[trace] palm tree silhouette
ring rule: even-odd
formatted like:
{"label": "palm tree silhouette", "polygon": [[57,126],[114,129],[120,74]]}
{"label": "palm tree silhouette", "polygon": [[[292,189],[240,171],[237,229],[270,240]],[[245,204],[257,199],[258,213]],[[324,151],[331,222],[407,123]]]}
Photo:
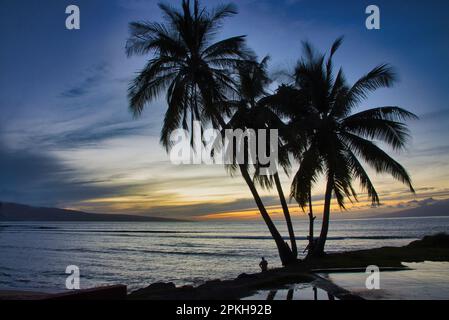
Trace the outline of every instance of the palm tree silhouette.
{"label": "palm tree silhouette", "polygon": [[[247,130],[252,129],[256,131],[262,129],[277,129],[281,135],[278,139],[278,144],[277,153],[279,166],[283,167],[286,174],[290,167],[290,162],[285,148],[283,147],[282,134],[285,125],[279,117],[267,107],[267,102],[270,98],[265,88],[271,83],[267,70],[269,58],[267,55],[261,62],[253,61],[244,61],[240,63],[237,68],[238,80],[236,81],[237,97],[236,99],[228,101],[229,107],[237,110],[228,123],[227,128]],[[297,247],[294,230],[287,202],[282,187],[278,171],[275,171],[270,174],[261,174],[261,170],[266,166],[262,165],[259,161],[255,161],[254,179],[262,188],[269,189],[276,187],[286,222],[290,241],[293,260],[297,258]],[[232,173],[239,166],[235,164],[227,167]],[[248,146],[241,141],[241,148],[246,150]],[[269,141],[267,139],[266,144],[267,151],[271,148]],[[232,154],[235,154],[235,150],[231,150]],[[260,145],[256,142],[256,146]]]}
{"label": "palm tree silhouette", "polygon": [[199,2],[195,0],[192,9],[191,0],[183,0],[181,12],[165,4],[159,4],[160,9],[164,12],[165,23],[156,23],[144,21],[130,23],[130,37],[127,42],[126,49],[128,56],[154,54],[152,58],[134,80],[129,89],[130,108],[135,116],[139,116],[147,103],[154,101],[165,90],[168,106],[161,133],[161,142],[168,150],[171,146],[170,133],[176,128],[192,129],[190,123],[196,120],[206,123],[211,122],[216,127],[224,124],[221,114],[224,110],[218,110],[219,101],[224,101],[226,91],[233,91],[233,82],[229,71],[238,61],[249,58],[252,54],[245,46],[245,36],[239,36],[213,42],[214,36],[221,25],[223,19],[237,13],[235,7],[231,5],[223,5],[209,12],[199,6]]}
{"label": "palm tree silhouette", "polygon": [[373,206],[381,204],[378,194],[359,158],[378,173],[387,173],[397,180],[407,185],[411,192],[414,192],[410,176],[404,168],[377,145],[376,140],[389,146],[395,151],[404,149],[410,134],[404,121],[418,118],[413,114],[398,107],[383,107],[371,109],[354,114],[350,114],[367,96],[371,92],[383,87],[390,88],[395,81],[395,74],[388,64],[379,65],[349,87],[341,68],[335,76],[333,70],[333,57],[344,39],[340,38],[335,41],[327,58],[325,54],[317,54],[309,43],[304,42],[304,57],[299,61],[294,73],[295,85],[284,88],[278,95],[283,95],[282,99],[291,102],[283,108],[290,118],[288,126],[291,133],[288,147],[301,163],[292,183],[291,194],[303,209],[311,202],[311,190],[318,180],[320,175],[324,175],[327,181],[326,185],[322,227],[319,239],[313,250],[312,255],[323,255],[328,232],[331,202],[334,195],[340,208],[345,210],[345,199],[357,201],[357,193],[353,186],[354,180],[358,180],[362,189],[366,191]]}
{"label": "palm tree silhouette", "polygon": [[[224,117],[232,115],[225,102],[229,94],[236,91],[232,73],[242,61],[253,60],[253,54],[245,45],[245,36],[238,36],[214,42],[214,37],[221,26],[223,19],[237,13],[236,8],[232,5],[222,5],[211,11],[201,8],[198,1],[183,0],[180,11],[168,5],[158,4],[164,15],[165,23],[141,22],[130,23],[130,37],[127,42],[126,51],[129,56],[153,54],[153,58],[149,60],[147,64],[130,85],[129,92],[130,108],[136,117],[141,115],[145,105],[155,100],[162,92],[166,90],[167,109],[161,133],[161,142],[168,151],[172,146],[170,135],[172,131],[181,127],[192,132],[194,120],[200,121],[205,126],[210,124],[215,128],[226,128]],[[239,169],[253,196],[261,215],[276,243],[282,263],[286,264],[292,261],[292,254],[270,217],[264,205],[246,166],[240,164]],[[191,138],[193,142],[193,132]]]}

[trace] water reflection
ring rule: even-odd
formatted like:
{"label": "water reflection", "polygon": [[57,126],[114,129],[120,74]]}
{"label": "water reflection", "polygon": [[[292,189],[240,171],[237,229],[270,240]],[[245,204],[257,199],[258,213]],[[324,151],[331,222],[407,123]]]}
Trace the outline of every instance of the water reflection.
{"label": "water reflection", "polygon": [[323,273],[318,275],[353,293],[369,300],[449,300],[449,262],[426,262],[419,263],[402,263],[411,269],[407,270],[399,271],[382,271],[380,277],[380,290],[370,290],[365,287],[366,275],[364,272],[334,273]]}
{"label": "water reflection", "polygon": [[261,290],[257,292],[253,295],[242,299],[243,300],[265,300],[269,301],[276,300],[337,300],[339,299],[326,291],[315,286],[311,284],[295,284],[288,288],[265,290]]}

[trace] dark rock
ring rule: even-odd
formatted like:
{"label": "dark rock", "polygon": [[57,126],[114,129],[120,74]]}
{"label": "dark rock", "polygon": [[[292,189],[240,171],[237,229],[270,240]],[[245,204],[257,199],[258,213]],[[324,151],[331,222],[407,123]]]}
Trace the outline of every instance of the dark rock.
{"label": "dark rock", "polygon": [[203,284],[198,287],[199,288],[204,288],[213,287],[222,282],[220,279],[215,279],[217,280],[213,280],[207,281]]}
{"label": "dark rock", "polygon": [[449,248],[449,235],[445,233],[440,233],[433,235],[429,236],[425,236],[423,239],[411,242],[408,246],[408,247],[415,248]]}
{"label": "dark rock", "polygon": [[84,300],[82,301],[91,300],[122,300],[126,299],[127,295],[127,286],[123,285],[114,285],[112,286],[98,287],[89,289],[81,290],[77,290],[65,292],[57,294],[50,295],[42,299],[45,300],[68,300],[66,301],[75,300]]}
{"label": "dark rock", "polygon": [[171,282],[169,283],[163,283],[159,282],[161,283],[154,283],[149,286],[146,289],[145,287],[146,291],[154,291],[171,290],[176,289],[176,288],[175,284]]}
{"label": "dark rock", "polygon": [[185,285],[181,287],[181,289],[186,290],[191,290],[195,288],[191,285]]}
{"label": "dark rock", "polygon": [[249,274],[243,273],[241,274],[236,278],[241,280],[250,279],[256,279],[258,278],[257,275],[253,274]]}
{"label": "dark rock", "polygon": [[174,283],[164,283],[158,282],[160,283],[154,283],[145,288],[139,289],[133,292],[129,295],[129,297],[137,299],[144,298],[142,297],[153,298],[162,295],[167,295],[173,293],[177,291],[177,289]]}

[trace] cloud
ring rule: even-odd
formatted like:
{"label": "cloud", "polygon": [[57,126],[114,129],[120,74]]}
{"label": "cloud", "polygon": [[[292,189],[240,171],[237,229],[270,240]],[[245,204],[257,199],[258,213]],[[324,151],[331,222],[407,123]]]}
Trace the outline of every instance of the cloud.
{"label": "cloud", "polygon": [[[168,210],[174,213],[182,213],[184,212],[188,214],[188,216],[194,217],[198,217],[206,215],[212,215],[231,212],[236,212],[255,209],[256,211],[256,206],[255,202],[253,198],[243,198],[228,202],[218,203],[211,202],[209,203],[203,203],[194,205],[190,205],[182,207],[176,207],[152,208],[152,211],[163,210]],[[279,201],[277,197],[273,196],[266,196],[262,198],[263,204],[267,207],[275,205],[279,205]]]}
{"label": "cloud", "polygon": [[110,69],[109,65],[105,63],[101,63],[96,65],[85,70],[86,75],[84,77],[77,85],[61,93],[61,96],[65,98],[76,98],[84,96],[88,94],[103,80],[104,80]]}
{"label": "cloud", "polygon": [[427,199],[417,200],[413,200],[407,203],[410,205],[425,206],[434,204],[439,201],[432,198],[425,198]]}
{"label": "cloud", "polygon": [[449,155],[449,145],[438,145],[440,146],[435,146],[428,148],[417,148],[414,152],[415,156],[430,157],[439,157],[447,155]]}
{"label": "cloud", "polygon": [[[35,153],[11,151],[2,146],[0,149],[0,198],[4,201],[14,201],[19,202],[23,201],[44,204],[55,201],[54,196],[48,197],[50,193],[59,193],[64,189],[65,183],[63,182],[65,177],[70,174],[70,169],[64,167],[54,159],[45,155]],[[77,196],[76,194],[71,196]]]}
{"label": "cloud", "polygon": [[[158,202],[162,203],[168,200],[175,201],[179,198],[179,195],[174,193],[170,194],[166,193],[162,194],[155,193],[151,195],[142,195],[136,194],[129,196],[124,195],[115,199],[100,199],[92,201],[78,202],[76,208],[83,211],[106,212],[124,212],[152,216],[183,218],[200,218],[204,217],[219,216],[224,213],[235,213],[244,212],[250,210],[257,210],[255,202],[252,198],[244,198],[231,201],[225,201],[218,203],[214,201],[189,204],[157,205]],[[261,198],[267,207],[279,205],[277,198],[272,196],[268,196]],[[153,188],[148,185],[144,185],[146,189]],[[158,184],[154,184],[155,190]],[[118,205],[113,206],[114,202]]]}
{"label": "cloud", "polygon": [[66,165],[58,159],[47,154],[23,150],[15,151],[6,148],[0,141],[0,201],[6,201],[45,206],[55,206],[62,205],[66,202],[74,202],[97,197],[108,197],[120,195],[125,190],[132,186],[126,185],[112,185],[102,184],[98,181],[84,181],[79,179],[77,170]]}
{"label": "cloud", "polygon": [[420,207],[424,207],[428,206],[433,205],[439,202],[441,200],[437,200],[431,197],[430,198],[426,198],[419,200],[416,199],[404,202],[400,202],[395,205],[387,206],[387,208],[402,209]]}
{"label": "cloud", "polygon": [[434,120],[436,119],[441,120],[441,118],[448,118],[449,116],[449,109],[447,108],[443,109],[441,109],[434,111],[425,113],[420,116],[420,119],[423,120]]}
{"label": "cloud", "polygon": [[25,134],[23,142],[27,145],[37,145],[41,148],[58,149],[62,149],[79,148],[87,146],[97,145],[106,140],[115,138],[124,137],[141,134],[151,128],[151,125],[142,121],[116,121],[113,120],[83,125],[82,124],[76,128],[63,130],[57,133],[43,133],[37,132]]}
{"label": "cloud", "polygon": [[4,146],[0,146],[0,201],[16,202],[35,205],[48,206],[54,206],[63,205],[64,203],[82,201],[86,199],[98,197],[111,197],[119,195],[130,189],[133,185],[115,185],[101,184],[106,181],[92,180],[88,180],[84,181],[79,178],[76,170],[66,165],[61,161],[56,158],[49,155],[35,152],[30,152],[22,150],[18,151],[7,150]]}

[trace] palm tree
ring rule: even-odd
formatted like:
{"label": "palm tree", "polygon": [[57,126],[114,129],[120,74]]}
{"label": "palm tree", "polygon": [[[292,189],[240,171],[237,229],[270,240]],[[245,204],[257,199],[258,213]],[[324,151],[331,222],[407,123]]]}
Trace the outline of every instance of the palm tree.
{"label": "palm tree", "polygon": [[[238,36],[214,42],[214,37],[222,24],[223,19],[237,13],[236,8],[232,5],[222,5],[211,11],[201,8],[198,1],[183,0],[181,11],[165,4],[158,4],[164,15],[165,23],[141,22],[130,23],[130,37],[127,42],[126,51],[129,56],[153,54],[153,58],[149,60],[147,64],[130,85],[129,92],[130,110],[137,116],[141,115],[145,105],[154,101],[162,92],[166,90],[167,109],[161,133],[161,143],[168,151],[172,146],[170,135],[173,130],[181,127],[187,130],[192,130],[194,121],[201,121],[203,126],[211,125],[215,128],[226,128],[224,117],[230,116],[230,111],[225,108],[226,97],[236,90],[232,72],[242,61],[254,59],[252,52],[245,47],[245,36]],[[261,214],[277,245],[281,260],[286,265],[291,259],[291,251],[285,243],[266,210],[246,166],[240,165],[240,171],[250,190]],[[193,142],[193,132],[191,136]]]}
{"label": "palm tree", "polygon": [[367,97],[368,93],[384,87],[389,88],[395,81],[395,74],[388,64],[379,65],[362,77],[351,86],[347,85],[342,69],[334,76],[332,59],[342,42],[342,37],[333,44],[328,58],[322,54],[317,54],[309,43],[304,43],[304,56],[295,69],[295,86],[289,89],[296,94],[297,100],[296,108],[286,108],[290,114],[289,126],[292,133],[289,147],[293,149],[295,157],[301,162],[292,184],[291,194],[303,209],[311,203],[311,190],[321,174],[325,176],[326,184],[322,227],[318,242],[314,248],[313,255],[323,255],[328,232],[331,203],[334,195],[340,208],[345,210],[345,199],[357,201],[357,193],[353,185],[354,180],[358,180],[362,189],[366,191],[373,206],[380,205],[379,196],[364,167],[362,162],[373,168],[378,173],[387,173],[397,180],[407,185],[411,192],[414,192],[410,176],[404,168],[377,145],[376,141],[389,146],[395,151],[404,150],[409,136],[409,131],[404,121],[418,118],[413,114],[398,107],[390,106],[371,109],[352,114],[353,110]]}
{"label": "palm tree", "polygon": [[[244,61],[239,64],[237,68],[238,79],[236,84],[237,94],[237,99],[228,101],[229,107],[237,109],[233,116],[228,123],[227,128],[246,130],[249,129],[257,130],[262,129],[278,129],[281,133],[285,126],[279,117],[266,106],[266,101],[270,99],[266,91],[266,87],[271,83],[267,70],[269,58],[267,55],[261,62],[253,61]],[[275,186],[280,200],[289,235],[293,260],[297,258],[297,245],[293,226],[287,202],[282,187],[279,175],[277,171],[270,175],[260,174],[261,170],[264,166],[258,161],[255,162],[254,179],[262,188],[269,189]],[[284,151],[282,139],[278,138],[278,163],[284,170],[287,174],[290,165],[288,154]],[[235,170],[237,166],[233,165],[228,167],[231,172]],[[267,149],[272,148],[267,140]]]}
{"label": "palm tree", "polygon": [[222,110],[217,109],[217,101],[224,101],[227,91],[233,91],[233,82],[229,70],[235,66],[238,61],[249,58],[252,54],[245,46],[245,36],[238,36],[214,42],[214,36],[221,25],[223,19],[237,13],[236,8],[232,5],[223,5],[209,12],[199,6],[199,1],[195,0],[192,9],[191,0],[183,0],[181,12],[165,4],[158,4],[165,17],[165,23],[156,23],[144,21],[130,23],[130,37],[127,42],[126,49],[128,56],[154,54],[152,58],[131,84],[129,91],[130,108],[136,117],[142,113],[145,105],[157,99],[162,92],[166,90],[166,97],[168,108],[165,117],[161,134],[161,142],[168,150],[171,146],[170,133],[175,129],[182,127],[187,130],[192,128],[189,124],[196,120],[206,123],[211,122],[217,128],[220,124]]}

